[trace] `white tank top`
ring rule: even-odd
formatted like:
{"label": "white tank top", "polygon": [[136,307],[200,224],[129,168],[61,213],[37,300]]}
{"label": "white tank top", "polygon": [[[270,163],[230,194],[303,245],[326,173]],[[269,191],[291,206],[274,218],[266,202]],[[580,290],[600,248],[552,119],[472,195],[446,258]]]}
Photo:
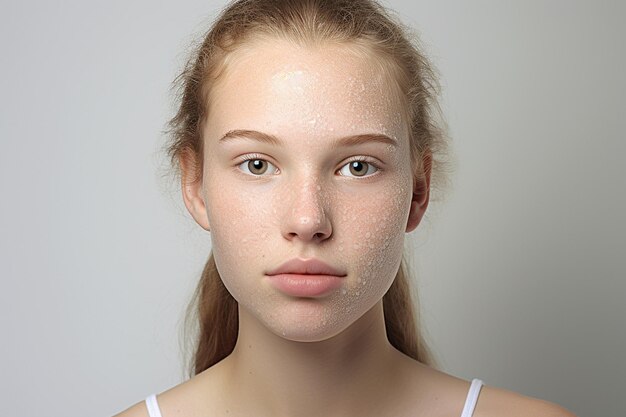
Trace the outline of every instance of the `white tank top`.
{"label": "white tank top", "polygon": [[[461,417],[472,417],[483,382],[479,379],[473,379],[471,383],[464,407],[462,411]],[[152,394],[145,399],[149,417],[163,417],[160,411],[156,398],[156,394]]]}

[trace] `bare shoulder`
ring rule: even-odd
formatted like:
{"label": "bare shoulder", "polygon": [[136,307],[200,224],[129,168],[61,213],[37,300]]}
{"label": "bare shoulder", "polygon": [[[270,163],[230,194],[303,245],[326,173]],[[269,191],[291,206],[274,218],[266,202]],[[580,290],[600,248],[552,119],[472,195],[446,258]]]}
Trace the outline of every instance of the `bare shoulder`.
{"label": "bare shoulder", "polygon": [[[420,404],[430,404],[427,409],[420,409],[423,415],[438,416],[459,416],[467,398],[471,382],[415,362],[407,362],[405,368],[414,367],[414,374],[418,376],[415,383],[410,386],[410,391],[416,393],[421,391],[427,395],[420,398]],[[527,396],[508,390],[484,384],[481,388],[472,417],[578,417],[560,405],[543,400]],[[413,410],[420,406],[413,405]]]}
{"label": "bare shoulder", "polygon": [[[167,390],[157,395],[157,402],[162,416],[206,417],[207,404],[212,408],[219,403],[220,385],[221,381],[218,372],[220,367],[216,365],[210,368],[186,381]],[[147,417],[149,416],[146,404],[144,399],[112,417]]]}
{"label": "bare shoulder", "polygon": [[473,417],[493,417],[506,415],[512,417],[576,417],[574,414],[560,405],[536,398],[526,396],[500,388],[484,385],[481,390]]}
{"label": "bare shoulder", "polygon": [[[196,417],[197,403],[197,396],[193,395],[194,391],[193,387],[195,383],[192,379],[175,386],[157,395],[157,403],[162,415],[176,416],[183,415],[191,417]],[[147,417],[149,416],[145,400],[142,400],[120,413],[112,417]]]}

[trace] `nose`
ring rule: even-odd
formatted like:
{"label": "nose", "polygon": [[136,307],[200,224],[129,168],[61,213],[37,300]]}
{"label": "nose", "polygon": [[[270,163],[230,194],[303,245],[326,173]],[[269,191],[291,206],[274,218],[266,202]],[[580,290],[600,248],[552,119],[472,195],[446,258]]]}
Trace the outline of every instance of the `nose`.
{"label": "nose", "polygon": [[327,199],[322,192],[322,188],[319,182],[314,180],[310,180],[302,183],[295,187],[290,187],[289,196],[286,200],[283,209],[284,216],[281,222],[282,234],[284,238],[291,241],[298,240],[309,242],[313,241],[320,242],[329,238],[332,234],[332,227],[330,219],[327,212]]}

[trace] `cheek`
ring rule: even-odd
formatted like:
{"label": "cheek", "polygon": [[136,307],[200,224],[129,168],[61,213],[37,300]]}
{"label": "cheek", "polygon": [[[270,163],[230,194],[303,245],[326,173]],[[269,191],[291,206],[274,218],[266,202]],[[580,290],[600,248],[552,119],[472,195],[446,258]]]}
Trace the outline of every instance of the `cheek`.
{"label": "cheek", "polygon": [[410,192],[405,182],[401,181],[393,185],[374,193],[363,204],[352,204],[341,211],[341,221],[338,226],[345,230],[340,235],[338,251],[341,255],[350,259],[350,266],[358,277],[353,295],[361,295],[360,285],[366,291],[372,291],[372,286],[377,288],[376,293],[389,288],[401,261],[404,244],[404,237],[410,205]]}
{"label": "cheek", "polygon": [[262,271],[249,271],[245,268],[258,264],[257,259],[262,260],[265,256],[263,249],[271,235],[270,231],[272,223],[267,220],[272,212],[272,208],[267,206],[261,196],[246,192],[228,192],[237,189],[234,185],[230,186],[226,183],[220,181],[216,184],[209,184],[207,191],[207,208],[208,216],[211,226],[211,243],[217,267],[225,281],[236,281],[237,277],[254,273],[258,274]]}

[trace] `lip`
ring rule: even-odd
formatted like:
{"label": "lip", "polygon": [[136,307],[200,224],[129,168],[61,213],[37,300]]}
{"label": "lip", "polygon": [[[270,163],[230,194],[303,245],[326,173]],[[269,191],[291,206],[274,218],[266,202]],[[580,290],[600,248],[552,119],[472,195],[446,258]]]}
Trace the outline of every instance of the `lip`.
{"label": "lip", "polygon": [[284,263],[266,274],[274,287],[286,294],[297,297],[314,297],[324,295],[341,286],[343,277],[347,275],[337,268],[333,267],[318,259],[314,258],[308,259],[294,258]]}
{"label": "lip", "polygon": [[283,274],[314,275],[326,275],[340,277],[346,276],[347,275],[337,268],[333,267],[318,259],[314,258],[306,259],[298,258],[294,258],[282,264],[276,268],[268,272],[267,275],[271,276]]}

